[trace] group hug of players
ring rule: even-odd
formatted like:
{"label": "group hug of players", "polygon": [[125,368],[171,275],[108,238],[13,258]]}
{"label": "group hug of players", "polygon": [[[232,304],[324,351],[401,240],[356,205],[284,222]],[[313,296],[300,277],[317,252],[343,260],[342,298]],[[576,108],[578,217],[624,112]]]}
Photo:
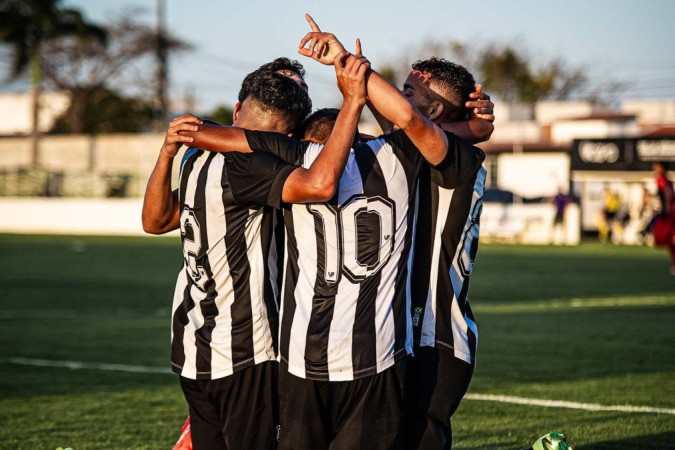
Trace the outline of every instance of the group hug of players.
{"label": "group hug of players", "polygon": [[[493,105],[464,67],[436,58],[415,62],[401,92],[369,66],[357,40],[355,53],[348,52],[332,33],[324,33],[308,15],[311,31],[300,41],[299,54],[334,67],[343,107],[312,112],[302,65],[281,57],[247,75],[240,89],[232,127],[218,126],[188,114],[172,120],[144,197],[143,229],[156,235],[180,228],[184,262],[177,279],[173,302],[171,362],[189,406],[191,444],[194,449],[329,449],[450,448],[452,441],[450,419],[469,386],[475,363],[477,330],[466,295],[477,248],[485,173],[483,152],[471,144],[489,139],[492,132]],[[359,135],[357,127],[363,107],[368,106],[386,133],[376,138]],[[173,161],[183,144],[189,147],[181,160],[179,189],[171,191]]]}

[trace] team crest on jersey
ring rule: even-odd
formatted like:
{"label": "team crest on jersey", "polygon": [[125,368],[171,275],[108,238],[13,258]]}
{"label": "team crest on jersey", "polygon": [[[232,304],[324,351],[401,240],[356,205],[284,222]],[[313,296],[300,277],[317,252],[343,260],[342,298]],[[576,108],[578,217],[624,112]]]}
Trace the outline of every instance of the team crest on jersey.
{"label": "team crest on jersey", "polygon": [[423,312],[423,308],[421,307],[415,307],[414,310],[413,320],[413,324],[414,328],[419,326],[420,318]]}

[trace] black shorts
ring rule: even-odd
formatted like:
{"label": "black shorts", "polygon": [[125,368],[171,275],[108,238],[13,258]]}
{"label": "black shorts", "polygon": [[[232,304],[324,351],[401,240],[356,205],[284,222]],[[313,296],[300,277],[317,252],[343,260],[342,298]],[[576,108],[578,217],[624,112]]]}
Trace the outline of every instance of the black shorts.
{"label": "black shorts", "polygon": [[229,376],[213,380],[196,380],[180,377],[180,384],[189,407],[192,442],[194,450],[254,449],[263,450],[276,448],[278,417],[278,394],[277,390],[278,362],[270,361],[248,367]]}
{"label": "black shorts", "polygon": [[401,361],[394,366],[378,374],[350,381],[337,382],[308,380],[293,376],[281,365],[280,381],[281,427],[279,437],[279,449],[305,449],[309,450],[334,449],[401,449],[403,444],[400,422],[402,417],[403,397],[403,387],[406,361]]}
{"label": "black shorts", "polygon": [[406,391],[404,423],[405,449],[450,449],[452,444],[452,433],[450,419],[458,407],[467,390],[475,367],[455,357],[452,352],[431,347],[421,347],[415,351],[415,357],[409,358],[405,385]]}

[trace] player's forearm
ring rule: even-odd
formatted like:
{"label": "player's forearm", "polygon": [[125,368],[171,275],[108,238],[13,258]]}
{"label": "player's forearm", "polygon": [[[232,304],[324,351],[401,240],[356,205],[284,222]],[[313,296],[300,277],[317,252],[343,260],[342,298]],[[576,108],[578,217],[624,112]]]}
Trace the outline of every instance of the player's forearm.
{"label": "player's forearm", "polygon": [[367,86],[368,100],[377,111],[386,119],[405,132],[427,161],[431,164],[438,164],[443,161],[447,153],[447,140],[443,132],[430,121],[420,114],[401,93],[398,89],[376,72],[372,71],[368,77]]}
{"label": "player's forearm", "polygon": [[383,133],[386,134],[390,133],[393,129],[393,123],[385,118],[372,104],[369,100],[366,105],[373,115],[376,121],[382,130]]}
{"label": "player's forearm", "polygon": [[445,123],[441,126],[443,130],[451,132],[456,135],[469,142],[474,144],[487,141],[494,130],[494,126],[490,121],[479,118],[475,118],[465,121],[450,123]]}
{"label": "player's forearm", "polygon": [[352,145],[357,128],[359,120],[364,104],[350,101],[344,104],[337,118],[330,136],[324,147],[309,169],[298,169],[291,174],[284,185],[282,197],[283,201],[288,203],[311,202],[321,202],[330,200],[336,191]]}
{"label": "player's forearm", "polygon": [[243,129],[229,126],[215,126],[200,124],[198,131],[181,131],[180,135],[191,137],[195,140],[190,144],[194,147],[216,152],[228,152],[235,151],[245,153],[253,152],[249,146]]}
{"label": "player's forearm", "polygon": [[153,234],[162,234],[177,228],[179,224],[178,216],[178,204],[176,196],[171,192],[171,176],[173,161],[173,157],[167,156],[161,151],[157,162],[147,184],[142,211],[142,222],[144,231]]}
{"label": "player's forearm", "polygon": [[370,70],[367,81],[367,92],[369,105],[378,112],[382,119],[391,123],[399,128],[404,129],[408,126],[413,119],[415,112],[414,108],[395,86],[388,81],[375,71]]}

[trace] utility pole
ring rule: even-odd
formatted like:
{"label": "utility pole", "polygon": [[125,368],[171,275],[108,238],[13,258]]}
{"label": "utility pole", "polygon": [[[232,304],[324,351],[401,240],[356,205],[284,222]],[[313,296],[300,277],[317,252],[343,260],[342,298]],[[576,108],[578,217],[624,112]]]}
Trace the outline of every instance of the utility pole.
{"label": "utility pole", "polygon": [[156,110],[155,125],[156,131],[162,131],[165,127],[165,122],[168,112],[167,88],[168,82],[168,67],[167,62],[168,58],[167,43],[165,32],[165,23],[166,15],[165,0],[157,0],[157,28],[156,35],[157,39],[156,52],[157,59],[156,88]]}
{"label": "utility pole", "polygon": [[31,114],[32,119],[31,140],[31,161],[33,168],[37,168],[40,163],[39,155],[40,143],[40,131],[39,127],[40,107],[40,100],[42,85],[42,62],[39,44],[35,43],[32,48],[32,53],[30,57],[31,97],[31,105],[32,109]]}

